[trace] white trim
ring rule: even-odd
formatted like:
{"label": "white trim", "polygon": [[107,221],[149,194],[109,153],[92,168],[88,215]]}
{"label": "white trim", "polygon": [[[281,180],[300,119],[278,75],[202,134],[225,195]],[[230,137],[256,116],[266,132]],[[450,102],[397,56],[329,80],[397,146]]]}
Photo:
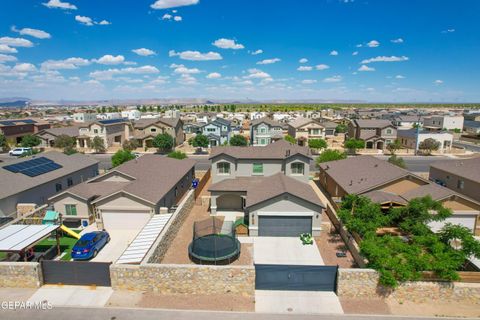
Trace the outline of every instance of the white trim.
{"label": "white trim", "polygon": [[308,216],[312,217],[314,216],[314,212],[262,212],[260,211],[256,213],[259,216],[289,216],[293,217],[302,216]]}

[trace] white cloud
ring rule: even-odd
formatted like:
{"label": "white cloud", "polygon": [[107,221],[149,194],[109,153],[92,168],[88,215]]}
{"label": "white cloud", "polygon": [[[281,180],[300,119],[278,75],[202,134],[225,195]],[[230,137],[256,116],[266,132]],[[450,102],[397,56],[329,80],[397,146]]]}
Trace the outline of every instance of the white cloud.
{"label": "white cloud", "polygon": [[406,77],[402,75],[397,75],[396,74],[395,79],[405,79]]}
{"label": "white cloud", "polygon": [[8,62],[17,61],[17,58],[14,56],[10,55],[0,54],[0,63]]}
{"label": "white cloud", "polygon": [[197,84],[197,79],[189,74],[182,74],[180,78],[176,81],[179,83],[185,85],[192,85]]}
{"label": "white cloud", "polygon": [[199,0],[157,0],[157,1],[153,3],[150,7],[153,9],[167,9],[171,8],[184,6],[195,5],[199,3]]}
{"label": "white cloud", "polygon": [[444,83],[444,81],[442,80],[435,80],[434,83],[436,85],[440,85]]}
{"label": "white cloud", "polygon": [[338,56],[339,52],[338,54],[338,51],[334,50],[332,51],[331,51],[329,55],[334,56]]}
{"label": "white cloud", "polygon": [[44,61],[41,65],[41,69],[44,70],[51,70],[72,69],[76,69],[81,66],[85,66],[90,64],[90,60],[76,57],[74,57],[66,59],[62,60],[50,60]]}
{"label": "white cloud", "polygon": [[358,70],[358,71],[365,72],[370,72],[375,71],[375,68],[370,67],[366,65],[362,65]]}
{"label": "white cloud", "polygon": [[256,55],[264,53],[263,52],[263,50],[259,49],[250,53],[253,55]]}
{"label": "white cloud", "polygon": [[111,80],[115,76],[119,75],[136,74],[152,74],[159,73],[159,70],[153,66],[148,65],[140,67],[131,67],[119,69],[112,69],[95,71],[90,73],[89,76],[97,80]]}
{"label": "white cloud", "polygon": [[325,70],[331,68],[328,65],[324,64],[318,64],[320,65],[316,65],[315,68],[317,70],[322,71],[320,70]]}
{"label": "white cloud", "polygon": [[352,54],[352,56],[354,56],[358,55],[359,52],[358,51],[354,51]]}
{"label": "white cloud", "polygon": [[342,81],[343,78],[339,75],[334,75],[336,76],[329,77],[324,79],[323,82],[329,83],[333,83]]}
{"label": "white cloud", "polygon": [[135,49],[131,51],[137,54],[137,55],[144,56],[148,56],[155,55],[156,53],[155,51],[145,48],[138,48],[140,49]]}
{"label": "white cloud", "polygon": [[246,80],[242,81],[236,82],[236,84],[248,86],[253,85],[253,82],[250,80]]}
{"label": "white cloud", "polygon": [[299,61],[299,63],[303,63],[301,64],[306,63],[308,62],[308,59],[306,58],[301,58]]}
{"label": "white cloud", "polygon": [[209,73],[206,77],[206,78],[211,79],[217,79],[221,78],[221,74],[216,72],[212,72],[214,73]]}
{"label": "white cloud", "polygon": [[405,41],[401,38],[396,38],[398,39],[392,39],[391,42],[394,43],[399,44],[404,42]]}
{"label": "white cloud", "polygon": [[114,65],[124,63],[125,59],[123,55],[119,55],[115,56],[111,55],[105,55],[100,58],[94,61],[99,64],[110,65]]}
{"label": "white cloud", "polygon": [[23,73],[33,72],[37,71],[37,69],[33,64],[29,63],[21,63],[17,64],[11,69],[16,72]]}
{"label": "white cloud", "polygon": [[198,51],[191,51],[191,50],[180,52],[175,52],[174,50],[170,50],[169,53],[169,57],[178,56],[183,60],[200,61],[217,60],[221,60],[222,56],[218,53],[214,52],[202,53]]}
{"label": "white cloud", "polygon": [[296,69],[299,71],[309,71],[313,70],[313,67],[309,66],[300,66]]}
{"label": "white cloud", "polygon": [[48,33],[42,30],[29,28],[24,28],[19,30],[14,26],[12,26],[11,29],[14,32],[16,32],[20,34],[21,35],[27,35],[40,39],[47,39],[51,38],[51,35]]}
{"label": "white cloud", "polygon": [[263,71],[258,69],[253,68],[248,70],[249,75],[248,75],[243,78],[259,79],[263,79],[270,78],[272,77],[267,73]]}
{"label": "white cloud", "polygon": [[88,26],[92,26],[94,25],[93,21],[90,17],[77,15],[76,14],[75,19],[76,21],[83,24]]}
{"label": "white cloud", "polygon": [[168,20],[172,19],[173,16],[170,14],[167,13],[162,16],[162,20]]}
{"label": "white cloud", "polygon": [[372,40],[366,44],[368,47],[373,48],[380,46],[380,42],[379,42],[376,40]]}
{"label": "white cloud", "polygon": [[17,49],[4,44],[0,44],[0,53],[17,53],[18,51]]}
{"label": "white cloud", "polygon": [[96,24],[101,25],[109,25],[112,23],[106,20],[103,20],[99,22]]}
{"label": "white cloud", "polygon": [[236,50],[240,49],[244,49],[244,45],[235,42],[237,41],[230,39],[221,38],[216,40],[211,44],[219,48],[226,49],[232,49]]}
{"label": "white cloud", "polygon": [[378,57],[363,60],[361,63],[362,64],[366,64],[376,62],[395,62],[408,61],[409,59],[408,57],[404,56],[376,56]]}
{"label": "white cloud", "polygon": [[172,64],[171,63],[170,68],[174,69],[174,73],[181,74],[197,74],[201,72],[198,68],[188,68],[186,67],[182,64],[178,65],[176,64]]}
{"label": "white cloud", "polygon": [[174,21],[179,22],[183,20],[184,19],[180,16],[176,16],[172,19],[174,19]]}
{"label": "white cloud", "polygon": [[45,6],[49,8],[57,8],[67,10],[77,10],[77,7],[74,5],[67,2],[61,2],[61,0],[50,0],[46,3],[41,3]]}
{"label": "white cloud", "polygon": [[304,79],[306,80],[302,80],[301,83],[304,84],[313,84],[317,82],[317,80],[309,79]]}
{"label": "white cloud", "polygon": [[0,44],[6,45],[10,47],[32,47],[33,45],[34,44],[30,41],[26,39],[22,38],[2,37],[0,39]]}
{"label": "white cloud", "polygon": [[261,61],[258,61],[256,64],[260,65],[273,64],[281,61],[281,59],[277,58],[274,58],[270,59],[265,59]]}
{"label": "white cloud", "polygon": [[455,29],[451,28],[450,29],[444,30],[443,29],[442,33],[452,33],[456,31]]}

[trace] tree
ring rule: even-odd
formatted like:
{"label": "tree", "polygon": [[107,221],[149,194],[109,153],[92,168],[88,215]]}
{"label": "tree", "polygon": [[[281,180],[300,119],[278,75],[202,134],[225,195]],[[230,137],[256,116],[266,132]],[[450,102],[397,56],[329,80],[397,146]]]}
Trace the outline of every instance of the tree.
{"label": "tree", "polygon": [[167,133],[161,133],[163,134],[158,134],[153,140],[153,146],[158,149],[159,153],[160,152],[170,151],[174,146],[174,141],[172,136]]}
{"label": "tree", "polygon": [[400,149],[402,148],[402,144],[401,144],[400,140],[396,139],[394,142],[387,144],[386,149],[393,155],[395,155],[395,152]]}
{"label": "tree", "polygon": [[328,144],[327,143],[324,139],[309,139],[308,142],[309,147],[313,149],[320,149],[327,148]]}
{"label": "tree", "polygon": [[293,144],[296,144],[297,142],[295,138],[289,135],[287,135],[283,138],[288,142],[289,142]]}
{"label": "tree", "polygon": [[38,137],[33,135],[27,135],[23,136],[20,143],[22,147],[28,147],[32,148],[37,146],[40,145],[41,141],[42,140]]}
{"label": "tree", "polygon": [[205,135],[201,134],[197,134],[195,137],[190,140],[189,139],[189,144],[196,148],[200,147],[203,148],[207,148],[209,144],[208,138]]}
{"label": "tree", "polygon": [[357,149],[363,149],[365,146],[365,141],[360,139],[351,138],[347,140],[346,140],[344,144],[344,147],[354,154],[355,154]]}
{"label": "tree", "polygon": [[234,135],[234,136],[230,138],[230,145],[233,146],[246,146],[248,145],[248,141],[247,140],[244,136],[240,135]]}
{"label": "tree", "polygon": [[122,147],[125,150],[132,151],[139,147],[139,143],[138,140],[131,138],[133,139],[126,140],[123,142]]}
{"label": "tree", "polygon": [[401,168],[406,169],[406,165],[404,159],[401,157],[397,157],[397,155],[393,154],[388,158],[388,162]]}
{"label": "tree", "polygon": [[430,155],[432,151],[437,151],[440,147],[441,143],[438,141],[432,138],[428,138],[421,142],[420,143],[418,148],[423,151],[426,155]]}
{"label": "tree", "polygon": [[89,146],[90,148],[95,150],[96,153],[104,153],[106,150],[105,144],[103,139],[101,137],[97,136],[95,136],[91,141],[89,144]]}
{"label": "tree", "polygon": [[344,124],[339,124],[338,126],[337,124],[335,131],[338,133],[345,133],[347,130],[347,126]]}
{"label": "tree", "polygon": [[166,155],[170,158],[178,159],[181,160],[187,158],[187,157],[186,153],[179,151],[173,151]]}
{"label": "tree", "polygon": [[0,132],[0,149],[3,151],[8,151],[9,147],[7,140],[4,134]]}
{"label": "tree", "polygon": [[58,135],[54,141],[54,147],[57,148],[61,148],[63,149],[63,153],[69,155],[76,153],[78,152],[75,148],[76,144],[76,139],[67,135]]}
{"label": "tree", "polygon": [[317,166],[321,163],[338,160],[346,159],[347,156],[345,152],[340,152],[339,150],[327,149],[321,153],[320,154],[317,158],[316,160]]}
{"label": "tree", "polygon": [[120,150],[119,150],[113,155],[111,159],[112,165],[114,167],[116,167],[128,161],[135,159],[135,155],[129,150],[122,149]]}

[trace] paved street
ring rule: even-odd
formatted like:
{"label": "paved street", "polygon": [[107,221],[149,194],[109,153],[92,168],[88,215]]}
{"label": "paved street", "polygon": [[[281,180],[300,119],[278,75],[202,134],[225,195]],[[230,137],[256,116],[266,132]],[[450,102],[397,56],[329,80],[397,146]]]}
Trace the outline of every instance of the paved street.
{"label": "paved street", "polygon": [[475,144],[462,141],[454,141],[453,144],[453,146],[459,147],[463,147],[467,150],[474,152],[480,152],[480,145],[475,145]]}
{"label": "paved street", "polygon": [[[444,156],[401,156],[404,160],[408,170],[414,172],[429,172],[430,165],[434,163],[439,161],[450,160],[456,160],[450,157]],[[375,157],[386,160],[390,157],[381,155]]]}

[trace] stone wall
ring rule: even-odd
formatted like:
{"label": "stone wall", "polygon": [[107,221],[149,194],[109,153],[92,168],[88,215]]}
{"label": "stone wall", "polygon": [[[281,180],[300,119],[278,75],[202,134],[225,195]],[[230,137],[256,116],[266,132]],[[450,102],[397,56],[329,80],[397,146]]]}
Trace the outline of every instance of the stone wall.
{"label": "stone wall", "polygon": [[404,302],[408,301],[418,303],[427,302],[427,303],[447,301],[450,302],[464,302],[480,305],[480,283],[452,282],[430,281],[415,281],[402,283],[394,290],[378,285],[379,275],[375,270],[367,269],[339,269],[337,281],[337,293],[340,298],[373,298],[386,297],[395,299]]}
{"label": "stone wall", "polygon": [[35,262],[0,262],[0,287],[34,288],[40,287],[43,283],[43,281],[40,264]]}
{"label": "stone wall", "polygon": [[117,290],[128,290],[152,292],[163,294],[181,295],[210,294],[223,294],[228,293],[239,294],[248,297],[254,297],[255,289],[255,270],[253,266],[229,266],[183,265],[154,264],[134,265],[119,265],[117,264],[110,267],[112,285],[112,289]]}
{"label": "stone wall", "polygon": [[179,205],[167,224],[153,245],[151,249],[147,254],[142,263],[160,263],[174,239],[186,218],[192,209],[194,205],[195,199],[194,190],[189,190],[185,197]]}

